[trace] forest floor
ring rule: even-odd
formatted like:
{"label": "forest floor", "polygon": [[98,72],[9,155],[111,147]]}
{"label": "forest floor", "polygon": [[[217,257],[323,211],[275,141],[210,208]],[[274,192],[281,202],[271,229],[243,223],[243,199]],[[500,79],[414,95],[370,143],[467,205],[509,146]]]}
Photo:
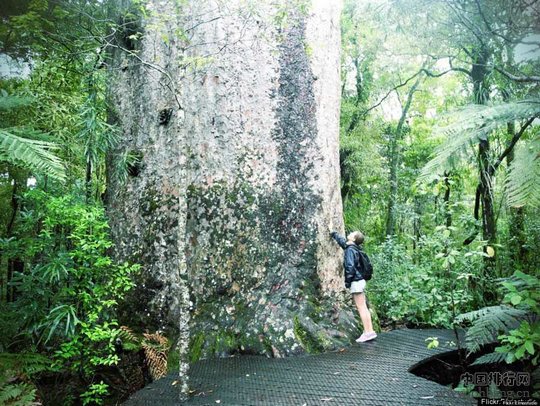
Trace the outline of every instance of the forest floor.
{"label": "forest floor", "polygon": [[[185,403],[178,403],[177,374],[172,374],[149,385],[134,395],[125,404],[130,406],[149,405],[295,405],[434,405],[468,405],[477,404],[474,399],[458,393],[447,387],[414,375],[408,371],[412,366],[429,357],[456,349],[453,331],[432,329],[414,330],[404,329],[381,333],[377,339],[371,342],[353,345],[335,352],[277,359],[245,355],[226,358],[202,360],[192,366],[190,374],[190,385],[193,391],[191,398]],[[427,349],[427,337],[437,337],[440,344],[437,348]]]}

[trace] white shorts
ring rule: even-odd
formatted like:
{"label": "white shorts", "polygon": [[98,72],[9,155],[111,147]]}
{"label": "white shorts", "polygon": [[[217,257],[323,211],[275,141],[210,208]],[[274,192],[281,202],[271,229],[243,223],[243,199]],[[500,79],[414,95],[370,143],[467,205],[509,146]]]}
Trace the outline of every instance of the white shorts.
{"label": "white shorts", "polygon": [[366,285],[366,281],[365,280],[361,280],[359,281],[354,281],[351,283],[350,292],[353,293],[363,293]]}

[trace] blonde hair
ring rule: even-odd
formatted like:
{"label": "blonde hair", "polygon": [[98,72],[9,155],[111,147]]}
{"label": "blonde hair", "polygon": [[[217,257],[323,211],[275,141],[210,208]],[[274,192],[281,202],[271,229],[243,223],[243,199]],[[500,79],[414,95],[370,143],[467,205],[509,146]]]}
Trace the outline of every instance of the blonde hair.
{"label": "blonde hair", "polygon": [[354,231],[349,234],[347,238],[348,240],[353,242],[357,245],[361,245],[364,242],[365,238],[363,233],[359,231]]}

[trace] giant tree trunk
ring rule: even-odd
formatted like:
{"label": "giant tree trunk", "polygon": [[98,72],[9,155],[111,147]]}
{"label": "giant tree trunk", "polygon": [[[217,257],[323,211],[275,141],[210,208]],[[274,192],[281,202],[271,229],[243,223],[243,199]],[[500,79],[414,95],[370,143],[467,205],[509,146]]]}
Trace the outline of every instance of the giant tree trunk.
{"label": "giant tree trunk", "polygon": [[[187,334],[191,335],[190,360],[212,352],[250,351],[278,356],[335,346],[349,339],[344,332],[352,333],[351,313],[341,310],[341,253],[327,235],[331,229],[343,230],[339,177],[338,143],[340,88],[339,61],[339,3],[315,0],[305,8],[295,1],[281,3],[260,0],[250,13],[244,1],[188,1],[177,10],[178,2],[149,0],[151,8],[140,28],[144,35],[134,54],[118,47],[113,55],[111,97],[122,132],[121,147],[110,157],[112,167],[127,150],[143,158],[125,183],[110,179],[108,205],[117,256],[142,262],[143,268],[130,318],[158,328],[179,328],[182,357],[186,359]],[[121,48],[134,47],[128,37],[119,43]]]}

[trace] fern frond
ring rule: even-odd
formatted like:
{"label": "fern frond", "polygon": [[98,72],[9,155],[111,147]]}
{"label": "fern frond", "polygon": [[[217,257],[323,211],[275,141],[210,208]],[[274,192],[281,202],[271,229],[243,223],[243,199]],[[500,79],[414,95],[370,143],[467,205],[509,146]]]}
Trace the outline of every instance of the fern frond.
{"label": "fern frond", "polygon": [[119,153],[117,159],[115,159],[112,170],[112,174],[115,180],[121,185],[125,183],[127,179],[131,168],[135,167],[141,163],[142,155],[133,151],[125,151]]}
{"label": "fern frond", "polygon": [[121,341],[122,347],[125,351],[132,351],[137,352],[142,349],[142,345],[141,341],[143,340],[140,336],[136,335],[129,327],[125,326],[120,326],[118,332],[118,337]]}
{"label": "fern frond", "polygon": [[123,325],[119,327],[120,332],[119,333],[119,337],[123,339],[134,343],[138,343],[139,341],[138,337],[135,334],[129,327]]}
{"label": "fern frond", "polygon": [[506,181],[507,203],[512,206],[519,206],[530,205],[534,207],[540,206],[540,135],[536,138],[517,147],[515,153],[514,158],[510,166]]}
{"label": "fern frond", "polygon": [[37,405],[36,400],[36,389],[30,385],[23,383],[17,384],[8,384],[0,387],[0,405],[11,406],[24,406]]}
{"label": "fern frond", "polygon": [[497,337],[502,333],[508,333],[508,331],[518,326],[521,319],[527,315],[526,311],[502,305],[500,306],[492,306],[459,315],[456,319],[456,322],[463,323],[467,321],[472,322],[472,326],[467,331],[465,339],[465,347],[471,353],[478,351],[482,346],[490,343],[497,342]]}
{"label": "fern frond", "polygon": [[434,131],[434,135],[444,137],[445,141],[436,149],[433,157],[422,170],[419,180],[429,181],[446,170],[456,166],[456,163],[469,155],[468,146],[477,144],[481,140],[486,140],[493,131],[511,121],[526,119],[540,115],[540,98],[493,105],[471,105],[453,114],[451,123],[443,127],[439,127]]}
{"label": "fern frond", "polygon": [[0,353],[0,364],[3,370],[9,370],[13,371],[19,375],[24,375],[29,377],[35,374],[49,370],[51,362],[49,358],[40,354],[32,353]]}
{"label": "fern frond", "polygon": [[167,357],[169,349],[168,339],[160,334],[158,333],[150,334],[146,333],[143,334],[144,338],[142,345],[144,352],[146,361],[149,368],[150,376],[151,374],[153,380],[159,379],[167,374]]}
{"label": "fern frond", "polygon": [[506,353],[493,352],[484,355],[475,360],[472,364],[473,365],[480,365],[489,364],[502,363],[505,359],[507,355]]}
{"label": "fern frond", "polygon": [[65,180],[65,170],[61,160],[51,152],[59,148],[53,143],[31,138],[39,138],[43,133],[29,129],[18,127],[0,129],[0,159],[16,165],[22,165],[38,172],[45,173],[59,180]]}

